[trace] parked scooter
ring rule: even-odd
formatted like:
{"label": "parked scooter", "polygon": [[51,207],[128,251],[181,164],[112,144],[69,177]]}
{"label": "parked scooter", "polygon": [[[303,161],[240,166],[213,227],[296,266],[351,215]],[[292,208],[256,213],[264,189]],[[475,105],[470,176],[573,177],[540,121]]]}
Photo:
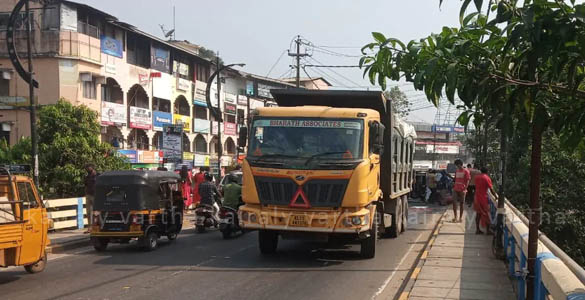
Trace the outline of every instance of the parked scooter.
{"label": "parked scooter", "polygon": [[218,227],[219,219],[213,206],[203,204],[199,204],[195,210],[195,219],[196,231],[199,233],[204,233],[206,230],[206,228],[214,227]]}
{"label": "parked scooter", "polygon": [[223,239],[229,239],[233,233],[236,233],[241,230],[243,234],[243,229],[240,227],[239,222],[237,210],[225,206],[220,208],[219,215],[219,228],[222,233]]}

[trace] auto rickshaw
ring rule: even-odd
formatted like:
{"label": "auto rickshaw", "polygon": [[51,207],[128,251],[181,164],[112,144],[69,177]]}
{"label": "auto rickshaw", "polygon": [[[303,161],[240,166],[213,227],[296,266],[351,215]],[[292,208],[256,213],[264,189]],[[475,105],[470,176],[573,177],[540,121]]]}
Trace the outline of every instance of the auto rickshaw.
{"label": "auto rickshaw", "polygon": [[180,189],[180,176],[172,172],[162,171],[113,171],[104,173],[97,177],[96,184],[93,215],[90,238],[96,251],[105,251],[109,243],[128,243],[133,239],[137,239],[140,246],[149,251],[153,250],[157,247],[159,238],[164,235],[171,241],[176,239],[182,228],[184,200]]}
{"label": "auto rickshaw", "polygon": [[30,165],[12,165],[8,166],[0,166],[0,267],[23,266],[28,273],[37,273],[44,270],[47,262],[46,247],[49,243],[48,234],[49,222],[47,212],[31,178],[24,175],[30,172]]}

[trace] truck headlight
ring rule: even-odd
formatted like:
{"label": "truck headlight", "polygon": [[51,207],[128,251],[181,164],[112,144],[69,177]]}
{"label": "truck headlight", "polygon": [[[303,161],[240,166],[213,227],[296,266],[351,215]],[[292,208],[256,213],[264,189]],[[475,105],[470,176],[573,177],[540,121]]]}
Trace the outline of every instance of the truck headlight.
{"label": "truck headlight", "polygon": [[249,216],[249,221],[253,223],[257,223],[258,219],[257,221],[257,217],[256,214],[252,213],[250,213]]}
{"label": "truck headlight", "polygon": [[362,221],[362,220],[359,216],[355,216],[351,218],[351,223],[356,226],[361,225]]}

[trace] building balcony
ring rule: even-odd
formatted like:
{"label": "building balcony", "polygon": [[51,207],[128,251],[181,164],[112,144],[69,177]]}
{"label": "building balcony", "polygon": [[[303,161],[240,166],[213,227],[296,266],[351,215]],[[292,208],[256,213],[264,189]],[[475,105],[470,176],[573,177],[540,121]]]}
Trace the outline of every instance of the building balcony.
{"label": "building balcony", "polygon": [[97,63],[101,63],[101,47],[99,39],[82,33],[70,31],[61,31],[59,34],[59,55],[64,56],[76,57],[89,60]]}

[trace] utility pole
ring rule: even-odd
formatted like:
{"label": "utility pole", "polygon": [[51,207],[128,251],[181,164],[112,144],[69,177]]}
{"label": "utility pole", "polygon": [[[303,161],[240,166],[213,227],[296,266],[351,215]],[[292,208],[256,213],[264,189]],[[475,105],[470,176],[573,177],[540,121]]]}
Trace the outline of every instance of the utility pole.
{"label": "utility pole", "polygon": [[218,129],[218,142],[217,146],[218,162],[218,172],[217,176],[218,184],[221,179],[221,166],[222,146],[221,127],[221,123],[222,117],[220,96],[221,82],[221,74],[220,72],[221,68],[220,66],[219,53],[216,57],[216,63],[218,72],[217,77],[217,113],[220,117],[215,119],[217,119]]}
{"label": "utility pole", "polygon": [[300,46],[302,41],[300,35],[298,35],[296,41],[295,39],[296,47],[296,53],[290,53],[290,49],[288,55],[292,57],[292,56],[296,57],[296,87],[300,89],[300,58],[303,57],[309,56],[309,54],[305,53],[301,54],[300,51]]}
{"label": "utility pole", "polygon": [[38,146],[37,142],[36,125],[36,104],[34,98],[34,84],[33,86],[34,77],[32,61],[31,38],[32,25],[31,22],[30,17],[29,0],[26,0],[25,4],[26,22],[27,43],[28,59],[28,71],[30,78],[29,87],[30,109],[31,142],[32,146],[33,174],[33,180],[37,188],[39,184]]}

